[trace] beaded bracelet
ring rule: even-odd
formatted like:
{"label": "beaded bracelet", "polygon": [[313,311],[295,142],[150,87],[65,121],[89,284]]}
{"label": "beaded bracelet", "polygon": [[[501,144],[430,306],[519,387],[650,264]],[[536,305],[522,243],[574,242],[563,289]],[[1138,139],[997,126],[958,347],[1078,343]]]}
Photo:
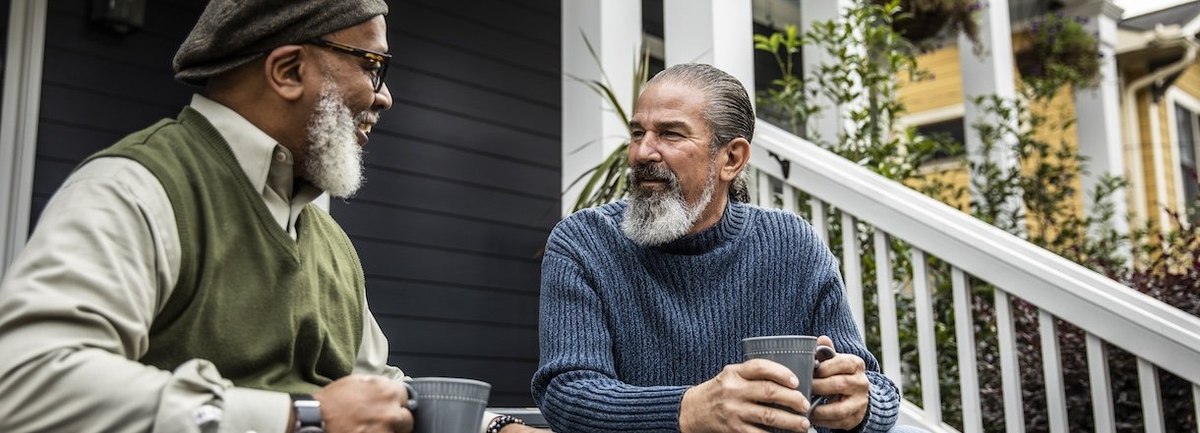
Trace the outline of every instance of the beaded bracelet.
{"label": "beaded bracelet", "polygon": [[520,419],[509,415],[499,415],[491,420],[485,433],[498,433],[506,426],[513,424],[518,424],[525,425],[526,423]]}

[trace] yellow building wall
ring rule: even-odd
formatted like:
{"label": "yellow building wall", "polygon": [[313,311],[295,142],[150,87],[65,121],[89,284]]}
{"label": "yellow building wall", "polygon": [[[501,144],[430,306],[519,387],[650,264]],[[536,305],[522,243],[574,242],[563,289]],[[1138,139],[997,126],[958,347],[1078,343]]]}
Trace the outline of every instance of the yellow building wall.
{"label": "yellow building wall", "polygon": [[[1043,104],[1035,104],[1030,107],[1032,112],[1046,119],[1041,131],[1033,135],[1035,139],[1049,143],[1050,147],[1044,157],[1046,163],[1059,163],[1054,153],[1063,149],[1071,149],[1078,153],[1078,133],[1077,129],[1074,93],[1072,89],[1063,86],[1052,99]],[[1081,170],[1071,186],[1076,192],[1074,202],[1071,207],[1076,216],[1082,213],[1084,200],[1088,192],[1082,191]],[[1025,161],[1023,168],[1026,174],[1032,174],[1041,160],[1034,159]],[[1037,221],[1028,221],[1031,230],[1037,228]]]}
{"label": "yellow building wall", "polygon": [[1146,209],[1146,215],[1152,227],[1158,227],[1158,213],[1161,205],[1157,193],[1158,183],[1155,173],[1155,166],[1152,128],[1157,127],[1161,128],[1162,124],[1158,122],[1152,123],[1150,112],[1152,105],[1149,92],[1143,91],[1137,97],[1138,130],[1141,168],[1141,174],[1145,187],[1143,191],[1145,199],[1141,205]]}
{"label": "yellow building wall", "polygon": [[[966,103],[963,98],[961,68],[959,62],[959,50],[957,46],[951,46],[920,55],[917,60],[918,68],[928,74],[927,78],[914,81],[900,76],[898,96],[909,113],[919,113]],[[1065,88],[1045,105],[1030,107],[1038,114],[1047,118],[1047,126],[1066,123],[1071,123],[1066,129],[1052,128],[1039,134],[1035,138],[1052,143],[1051,152],[1064,146],[1077,148],[1077,133],[1073,120],[1075,115],[1074,96],[1070,89]],[[926,168],[925,176],[930,179],[923,181],[912,180],[908,185],[918,189],[931,182],[938,182],[966,187],[969,178],[966,163],[949,163]],[[938,199],[966,211],[970,199],[965,194],[954,198],[947,194]],[[1073,207],[1076,212],[1082,212],[1084,194],[1078,194]],[[1038,161],[1027,161],[1023,167],[1027,173],[1033,170]],[[1081,186],[1077,178],[1074,187],[1078,191]],[[1014,44],[1021,44],[1022,40],[1014,40]],[[1035,226],[1036,222],[1030,220],[1030,224]]]}
{"label": "yellow building wall", "polygon": [[928,74],[926,78],[913,81],[905,74],[899,77],[899,84],[898,97],[909,113],[916,113],[963,103],[961,71],[959,63],[959,50],[955,45],[920,55],[917,60],[918,68]]}
{"label": "yellow building wall", "polygon": [[[1176,168],[1175,148],[1178,138],[1171,134],[1170,115],[1174,109],[1165,98],[1153,105],[1154,116],[1149,115],[1151,104],[1149,91],[1141,91],[1135,100],[1138,144],[1144,200],[1135,204],[1136,194],[1128,193],[1126,197],[1131,210],[1136,206],[1146,208],[1149,221],[1157,226],[1161,209],[1165,208],[1175,212],[1183,211],[1183,207],[1177,198],[1180,181]],[[899,78],[898,96],[909,114],[920,113],[966,103],[963,99],[958,47],[950,46],[918,56],[918,68],[929,74],[926,78],[913,81],[903,76]],[[1058,121],[1075,118],[1074,96],[1070,89],[1064,89],[1046,106],[1037,111]],[[966,186],[969,180],[965,164],[941,164],[927,169],[926,175],[940,182]],[[1185,70],[1172,85],[1180,90],[1200,100],[1200,61]],[[1042,134],[1038,138],[1078,149],[1077,131],[1073,125],[1056,136]],[[1126,105],[1131,101],[1121,100],[1121,141],[1127,142]],[[939,199],[961,209],[966,209],[968,198],[964,196],[956,198],[946,196]],[[1081,213],[1085,197],[1091,191],[1081,191],[1074,206]],[[1158,192],[1158,175],[1161,171],[1165,195],[1160,199]],[[1135,80],[1139,75],[1126,70],[1127,75],[1122,78],[1127,82]],[[1133,175],[1134,165],[1127,159],[1126,164],[1129,175]],[[1014,48],[1028,42],[1014,37]],[[1159,153],[1161,167],[1155,164],[1155,150]],[[920,187],[922,182],[912,181],[909,186]],[[1156,130],[1159,140],[1155,140],[1151,130]],[[1026,170],[1032,168],[1027,161]],[[1128,149],[1127,156],[1134,157]]]}
{"label": "yellow building wall", "polygon": [[1192,96],[1196,97],[1200,100],[1200,64],[1194,64],[1186,69],[1183,74],[1179,77],[1175,83],[1176,87]]}
{"label": "yellow building wall", "polygon": [[1169,110],[1173,112],[1173,108],[1165,98],[1158,104],[1159,115],[1160,141],[1157,145],[1161,153],[1163,175],[1166,193],[1165,207],[1173,211],[1179,210],[1178,195],[1178,180],[1175,175],[1177,162],[1173,155],[1172,148],[1176,146],[1176,142],[1171,133]]}

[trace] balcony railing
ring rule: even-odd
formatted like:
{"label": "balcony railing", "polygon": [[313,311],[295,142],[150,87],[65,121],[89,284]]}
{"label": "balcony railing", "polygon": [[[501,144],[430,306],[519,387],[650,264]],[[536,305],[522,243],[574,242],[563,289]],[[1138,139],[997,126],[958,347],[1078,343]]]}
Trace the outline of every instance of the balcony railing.
{"label": "balcony railing", "polygon": [[[1012,297],[1019,298],[1037,308],[1045,391],[1047,412],[1051,432],[1069,431],[1056,318],[1080,328],[1086,334],[1086,356],[1095,432],[1113,432],[1115,426],[1106,343],[1136,356],[1145,431],[1162,432],[1164,425],[1158,372],[1161,368],[1191,383],[1194,410],[1200,415],[1200,319],[1185,313],[883,177],[813,144],[760,120],[752,148],[752,190],[758,203],[802,213],[841,256],[846,287],[859,329],[864,329],[864,258],[877,264],[875,273],[881,359],[884,374],[902,386],[900,330],[898,323],[896,293],[911,290],[915,313],[921,402],[904,401],[901,421],[944,433],[958,430],[943,421],[943,407],[961,406],[963,431],[982,432],[983,424],[970,281],[980,281],[994,287],[995,323],[1003,397],[1005,432],[1020,432],[1025,430]],[[961,402],[946,402],[939,394],[937,353],[936,322],[929,267],[932,262],[949,265]],[[840,239],[828,239],[830,215],[840,214]],[[894,257],[892,243],[897,240],[906,245],[909,257]],[[910,263],[908,278],[893,278],[897,264]]]}

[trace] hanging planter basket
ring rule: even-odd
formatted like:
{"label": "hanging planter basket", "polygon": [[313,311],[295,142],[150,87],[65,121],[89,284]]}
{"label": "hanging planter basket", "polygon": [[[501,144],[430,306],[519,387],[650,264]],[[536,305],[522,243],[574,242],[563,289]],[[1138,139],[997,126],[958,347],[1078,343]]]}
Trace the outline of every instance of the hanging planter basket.
{"label": "hanging planter basket", "polygon": [[1096,38],[1082,26],[1086,21],[1057,14],[1052,14],[1031,21],[1029,29],[1024,32],[1029,45],[1015,53],[1014,59],[1024,85],[1030,86],[1038,97],[1052,97],[1062,86],[1084,87],[1093,85],[1099,77],[1101,56]]}
{"label": "hanging planter basket", "polygon": [[[934,37],[945,31],[956,32],[962,31],[978,47],[978,25],[974,16],[979,7],[978,0],[899,0],[899,14],[892,23],[895,31],[918,47],[929,48]],[[886,4],[888,0],[875,0],[880,4]]]}

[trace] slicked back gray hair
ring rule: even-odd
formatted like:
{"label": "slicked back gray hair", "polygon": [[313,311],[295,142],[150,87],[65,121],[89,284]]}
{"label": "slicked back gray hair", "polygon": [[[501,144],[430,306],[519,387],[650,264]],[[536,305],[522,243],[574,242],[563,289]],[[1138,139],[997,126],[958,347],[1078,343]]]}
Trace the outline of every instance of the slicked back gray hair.
{"label": "slicked back gray hair", "polygon": [[[713,157],[733,140],[740,137],[750,141],[752,137],[755,124],[755,115],[746,89],[735,77],[710,65],[690,63],[674,65],[656,74],[642,89],[658,83],[668,82],[687,86],[703,91],[706,101],[703,115],[714,135],[709,148]],[[744,202],[750,201],[744,170],[730,185],[729,195],[732,200]]]}

